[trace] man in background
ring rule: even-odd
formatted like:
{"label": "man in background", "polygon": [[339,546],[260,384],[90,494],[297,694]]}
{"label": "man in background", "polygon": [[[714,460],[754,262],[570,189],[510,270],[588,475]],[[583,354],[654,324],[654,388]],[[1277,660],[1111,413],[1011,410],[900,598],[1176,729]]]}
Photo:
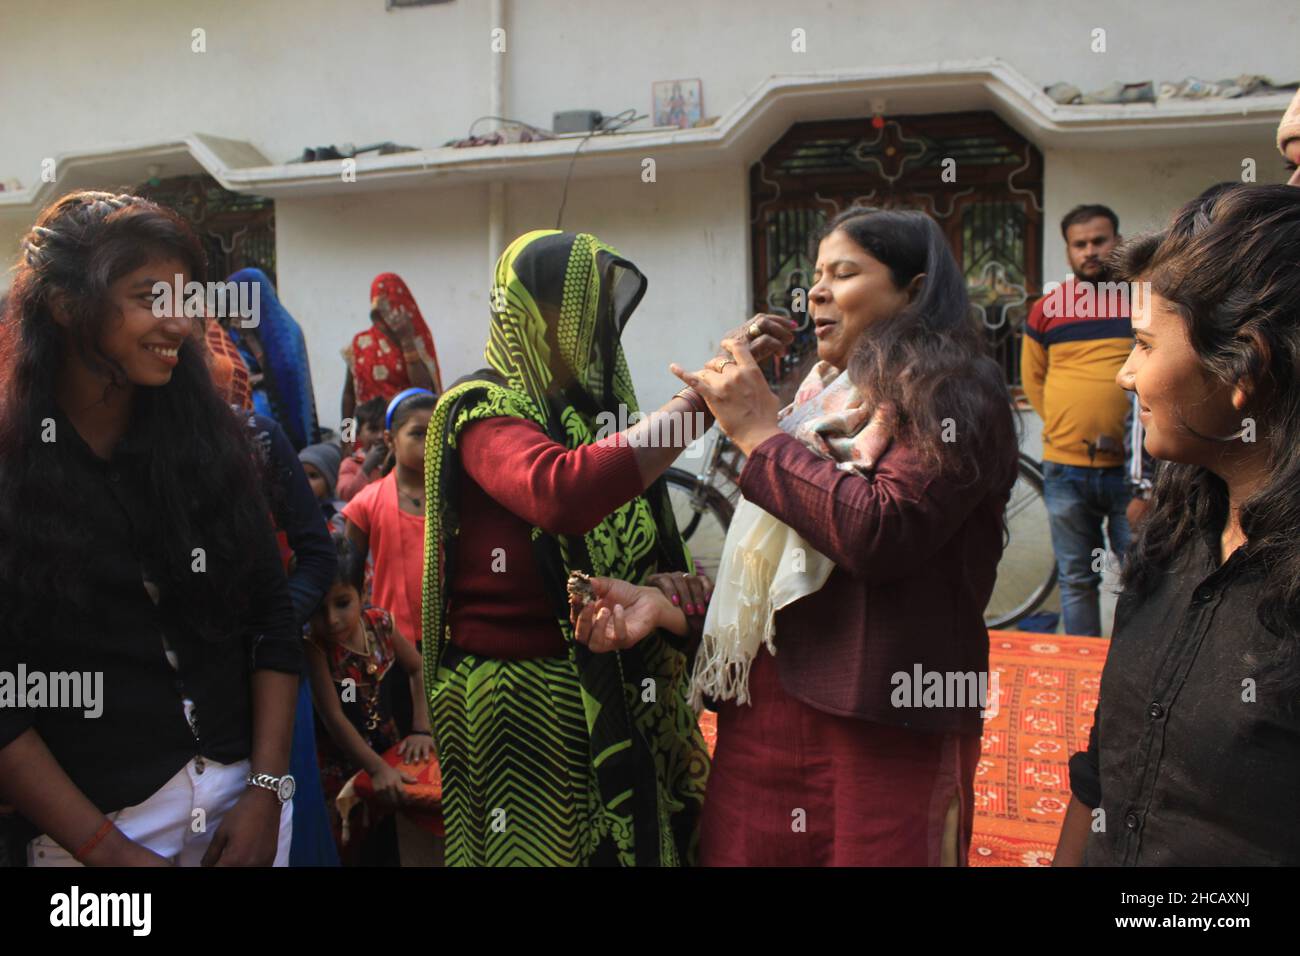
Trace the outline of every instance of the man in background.
{"label": "man in background", "polygon": [[1060,223],[1073,276],[1034,304],[1027,320],[1022,350],[1022,381],[1027,398],[1042,420],[1044,491],[1057,566],[1065,633],[1095,637],[1101,635],[1099,590],[1108,541],[1110,551],[1121,558],[1129,545],[1129,524],[1125,513],[1132,496],[1125,469],[1125,419],[1130,399],[1115,380],[1133,345],[1126,287],[1115,286],[1105,264],[1107,254],[1119,243],[1118,216],[1105,205],[1078,205]]}

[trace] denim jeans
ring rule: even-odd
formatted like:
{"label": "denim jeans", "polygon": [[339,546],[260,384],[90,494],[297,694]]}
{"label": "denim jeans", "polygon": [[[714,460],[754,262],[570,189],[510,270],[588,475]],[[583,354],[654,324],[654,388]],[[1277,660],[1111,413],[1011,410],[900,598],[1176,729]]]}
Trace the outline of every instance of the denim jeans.
{"label": "denim jeans", "polygon": [[1045,460],[1043,464],[1044,492],[1054,553],[1056,560],[1065,634],[1099,637],[1101,632],[1099,589],[1102,577],[1096,549],[1108,549],[1115,556],[1106,558],[1113,568],[1115,559],[1122,560],[1129,543],[1129,527],[1125,511],[1132,495],[1123,467],[1095,468],[1065,465]]}

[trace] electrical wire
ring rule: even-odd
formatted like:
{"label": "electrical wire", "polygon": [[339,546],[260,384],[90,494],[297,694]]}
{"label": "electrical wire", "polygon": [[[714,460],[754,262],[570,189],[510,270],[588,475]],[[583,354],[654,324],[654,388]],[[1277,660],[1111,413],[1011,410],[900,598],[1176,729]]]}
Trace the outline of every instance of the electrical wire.
{"label": "electrical wire", "polygon": [[637,115],[635,108],[629,108],[611,117],[603,117],[599,127],[588,132],[581,140],[571,157],[564,181],[561,201],[557,215],[555,228],[560,231],[564,212],[567,202],[567,194],[573,170],[578,154],[588,141],[597,134],[616,132],[641,119],[647,118],[648,114]]}
{"label": "electrical wire", "polygon": [[555,229],[560,230],[564,211],[567,201],[567,194],[572,173],[578,154],[582,148],[599,130],[591,130],[583,137],[572,155],[566,174],[564,182],[561,201],[557,215]]}
{"label": "electrical wire", "polygon": [[498,122],[522,127],[548,138],[555,135],[551,130],[545,129],[523,121],[511,118],[492,115],[485,115],[479,117],[471,123],[467,136],[473,139],[475,127],[485,120],[494,120]]}

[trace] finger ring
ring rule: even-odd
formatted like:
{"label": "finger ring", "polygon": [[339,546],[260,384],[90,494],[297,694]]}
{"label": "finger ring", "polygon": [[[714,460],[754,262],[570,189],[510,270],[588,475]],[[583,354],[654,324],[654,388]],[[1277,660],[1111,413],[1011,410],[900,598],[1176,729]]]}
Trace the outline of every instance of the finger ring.
{"label": "finger ring", "polygon": [[754,321],[748,328],[748,335],[751,340],[757,339],[762,333],[761,327],[757,321]]}
{"label": "finger ring", "polygon": [[723,358],[715,365],[714,370],[720,373],[722,372],[728,364],[737,364],[735,358]]}

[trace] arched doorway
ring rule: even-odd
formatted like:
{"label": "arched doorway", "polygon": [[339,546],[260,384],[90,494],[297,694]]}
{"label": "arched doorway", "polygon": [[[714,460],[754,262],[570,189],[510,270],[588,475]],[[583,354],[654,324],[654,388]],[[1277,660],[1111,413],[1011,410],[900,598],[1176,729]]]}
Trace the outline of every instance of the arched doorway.
{"label": "arched doorway", "polygon": [[[995,355],[1012,385],[1019,385],[1019,332],[1030,303],[1041,287],[1042,202],[1042,156],[1038,150],[990,111],[795,123],[750,170],[754,308],[790,314],[796,290],[809,288],[815,255],[811,240],[830,217],[853,204],[925,210],[939,222],[967,279],[973,304],[981,311]],[[816,344],[810,329],[803,333],[777,376],[788,370]]]}

